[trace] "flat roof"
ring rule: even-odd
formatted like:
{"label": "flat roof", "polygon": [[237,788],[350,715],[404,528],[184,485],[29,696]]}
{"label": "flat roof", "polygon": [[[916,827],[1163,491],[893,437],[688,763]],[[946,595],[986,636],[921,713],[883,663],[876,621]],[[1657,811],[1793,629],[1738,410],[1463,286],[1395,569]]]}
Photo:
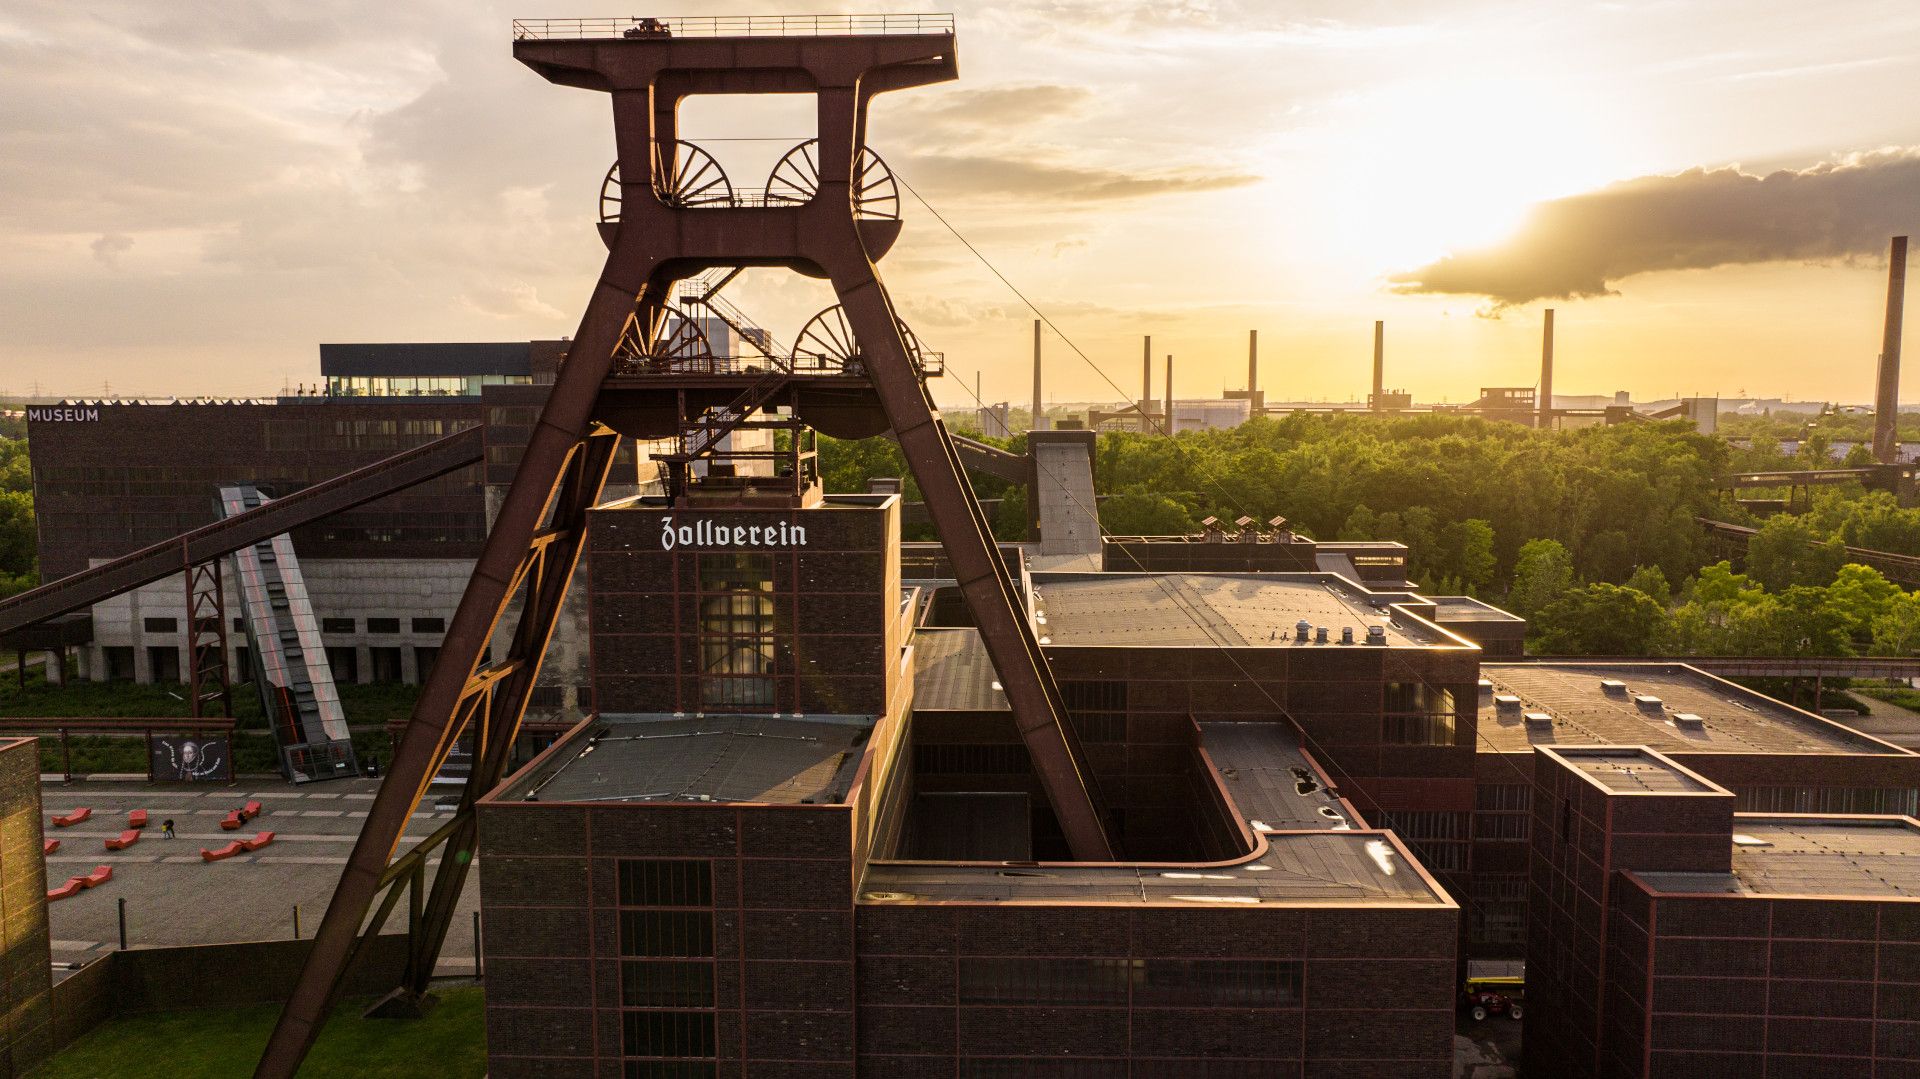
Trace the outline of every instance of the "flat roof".
{"label": "flat roof", "polygon": [[965,628],[917,628],[911,638],[915,665],[913,706],[916,710],[1006,711],[1011,708],[996,679],[996,674],[977,629]]}
{"label": "flat roof", "polygon": [[[1478,734],[1483,751],[1521,752],[1535,745],[1644,746],[1662,753],[1687,752],[1849,754],[1904,754],[1901,749],[1683,664],[1482,663]],[[1496,697],[1519,697],[1518,705],[1499,706]],[[1621,683],[1610,691],[1602,682]],[[1529,714],[1551,718],[1528,721]]]}
{"label": "flat roof", "polygon": [[495,800],[536,800],[544,802],[665,802],[836,803],[844,798],[874,718],[861,716],[790,719],[748,715],[711,715],[700,717],[605,713],[561,747],[546,764],[519,779]]}
{"label": "flat roof", "polygon": [[[1404,595],[1378,595],[1359,588],[1332,574],[1307,572],[1246,574],[1188,573],[1034,574],[1035,614],[1046,619],[1039,631],[1055,645],[1089,645],[1361,648],[1370,626],[1384,626],[1389,647],[1465,646],[1390,606]],[[1329,629],[1330,643],[1296,642],[1296,624],[1303,620]],[[1354,630],[1355,644],[1340,645],[1342,627]]]}
{"label": "flat roof", "polygon": [[1472,597],[1464,596],[1424,596],[1435,604],[1436,611],[1435,616],[1437,620],[1452,622],[1503,622],[1520,623],[1526,621],[1521,617]]}
{"label": "flat roof", "polygon": [[322,376],[347,377],[446,377],[476,375],[531,375],[531,342],[416,343],[323,343],[319,346]]}
{"label": "flat roof", "polygon": [[1608,792],[1615,794],[1634,794],[1715,793],[1731,795],[1723,789],[1701,779],[1667,759],[1640,747],[1564,747],[1551,750],[1554,754]]}
{"label": "flat roof", "polygon": [[1754,896],[1813,896],[1879,899],[1920,897],[1920,823],[1908,817],[1835,817],[1735,814],[1731,873],[1635,873],[1655,892],[1669,894],[1724,894]]}
{"label": "flat roof", "polygon": [[[1237,862],[1124,864],[872,862],[860,889],[863,903],[988,903],[1211,907],[1396,905],[1446,909],[1454,905],[1389,834],[1346,819],[1343,805],[1310,767],[1290,729],[1277,723],[1201,723],[1202,743],[1250,830],[1262,841],[1262,850]],[[1313,780],[1312,789],[1303,790],[1296,768]],[[1324,805],[1341,815],[1337,819],[1319,812]]]}

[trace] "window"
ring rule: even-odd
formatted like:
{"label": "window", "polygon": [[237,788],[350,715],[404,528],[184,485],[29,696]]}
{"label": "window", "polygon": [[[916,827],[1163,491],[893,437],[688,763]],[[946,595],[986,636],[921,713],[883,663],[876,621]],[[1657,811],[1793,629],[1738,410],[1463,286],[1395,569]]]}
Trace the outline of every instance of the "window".
{"label": "window", "polygon": [[1127,706],[1127,683],[1123,681],[1084,681],[1062,680],[1059,685],[1066,707],[1074,711],[1125,711]]}
{"label": "window", "polygon": [[772,555],[755,553],[729,553],[699,555],[701,700],[706,705],[746,707],[774,705],[775,627]]}
{"label": "window", "polygon": [[1187,1008],[1257,1008],[1298,1007],[1301,997],[1301,963],[1271,960],[1094,959],[1067,958],[961,958],[959,969],[959,993],[962,1004],[1026,1004],[1068,1006],[1121,1006]]}
{"label": "window", "polygon": [[1030,770],[1029,754],[1023,745],[958,745],[916,744],[914,748],[915,772],[926,775],[1026,775]]}
{"label": "window", "polygon": [[429,675],[440,651],[438,647],[415,646],[414,650],[417,678],[423,684]]}
{"label": "window", "polygon": [[1476,792],[1475,839],[1491,841],[1523,841],[1528,838],[1531,797],[1530,787],[1525,784],[1481,784]]}
{"label": "window", "polygon": [[679,1061],[629,1061],[625,1064],[623,1079],[717,1079],[717,1064],[710,1062]]}
{"label": "window", "polygon": [[1512,874],[1475,874],[1470,883],[1468,911],[1470,940],[1477,944],[1524,944],[1526,939],[1527,903],[1527,873]]}
{"label": "window", "polygon": [[147,650],[149,661],[151,681],[155,683],[168,682],[180,682],[182,677],[180,649],[173,646],[149,646]]}
{"label": "window", "polygon": [[626,860],[619,863],[619,900],[621,906],[712,906],[710,862],[696,860]]}
{"label": "window", "polygon": [[367,618],[367,633],[390,634],[399,632],[399,618]]}
{"label": "window", "polygon": [[402,652],[398,647],[375,647],[368,650],[371,672],[371,681],[377,682],[397,683],[403,681]]}
{"label": "window", "polygon": [[1390,682],[1385,686],[1384,703],[1383,742],[1388,744],[1449,746],[1455,743],[1455,707],[1452,693],[1448,690],[1417,682]]}
{"label": "window", "polygon": [[1909,788],[1812,787],[1757,786],[1733,788],[1737,797],[1736,812],[1755,812],[1839,814],[1887,814],[1914,815],[1920,791]]}
{"label": "window", "polygon": [[1448,871],[1466,870],[1468,861],[1467,814],[1435,811],[1389,811],[1382,814],[1383,826],[1399,834],[1429,869]]}
{"label": "window", "polygon": [[[695,860],[621,860],[617,866],[622,998],[623,1012],[623,1053],[628,1057],[714,1057],[716,1043],[714,941],[711,862]],[[629,1062],[624,1074],[655,1079],[713,1076],[712,1065],[692,1065],[693,1070],[681,1071],[681,1064],[658,1065],[667,1070],[639,1070]]]}
{"label": "window", "polygon": [[1302,974],[1300,963],[1269,960],[1185,960],[1157,959],[1144,961],[1135,984],[1133,999],[1134,1005],[1193,1008],[1212,1007],[1270,1008],[1299,1006]]}
{"label": "window", "polygon": [[412,632],[418,634],[443,634],[445,630],[445,622],[443,618],[413,617],[410,624]]}
{"label": "window", "polygon": [[329,617],[321,619],[321,626],[323,633],[348,634],[355,632],[356,626],[356,619],[349,617]]}
{"label": "window", "polygon": [[178,619],[169,617],[145,617],[143,621],[143,628],[146,633],[161,634],[170,634],[178,631]]}
{"label": "window", "polygon": [[1132,961],[1111,959],[964,958],[959,961],[959,998],[962,1004],[1126,1005]]}

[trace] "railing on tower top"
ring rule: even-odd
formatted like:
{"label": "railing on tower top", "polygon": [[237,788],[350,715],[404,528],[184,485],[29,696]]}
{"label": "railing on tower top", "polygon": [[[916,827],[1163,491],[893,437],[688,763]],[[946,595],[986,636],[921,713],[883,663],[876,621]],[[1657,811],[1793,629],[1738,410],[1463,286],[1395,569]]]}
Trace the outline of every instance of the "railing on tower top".
{"label": "railing on tower top", "polygon": [[952,14],[924,14],[757,15],[665,17],[611,17],[559,19],[517,19],[511,23],[515,40],[690,37],[783,37],[881,35],[951,34],[955,31]]}

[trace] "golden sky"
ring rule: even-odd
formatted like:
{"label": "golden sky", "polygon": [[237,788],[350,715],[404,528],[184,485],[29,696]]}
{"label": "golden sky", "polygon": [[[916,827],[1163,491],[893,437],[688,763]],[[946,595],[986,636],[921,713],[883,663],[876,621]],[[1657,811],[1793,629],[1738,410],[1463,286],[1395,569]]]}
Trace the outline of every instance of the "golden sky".
{"label": "golden sky", "polygon": [[[879,99],[873,145],[1123,387],[1137,386],[1142,333],[1176,357],[1179,396],[1209,396],[1244,383],[1246,330],[1259,328],[1269,398],[1346,400],[1367,390],[1372,320],[1387,320],[1388,382],[1426,400],[1469,400],[1479,386],[1533,383],[1542,307],[1557,308],[1560,393],[1714,393],[1868,400],[1879,341],[1886,236],[1920,229],[1920,6],[1909,2],[1299,2],[1013,0],[957,5],[961,80]],[[595,192],[612,150],[605,98],[548,84],[510,59],[509,18],[595,14],[547,0],[181,2],[14,0],[0,19],[0,391],[261,394],[316,377],[318,341],[499,340],[570,334],[603,254],[592,227]],[[930,216],[909,202],[907,233],[881,269],[911,323],[956,375],[938,396],[956,406],[979,369],[989,399],[1026,399],[1031,315]],[[739,186],[754,186],[781,148],[812,133],[802,101],[693,101],[684,136],[709,143]],[[817,284],[761,273],[732,294],[781,338],[830,300]],[[1114,392],[1049,333],[1049,396],[1059,400],[1108,399]],[[713,13],[713,6],[676,0],[639,14]],[[720,10],[798,13],[815,7],[742,2]]]}

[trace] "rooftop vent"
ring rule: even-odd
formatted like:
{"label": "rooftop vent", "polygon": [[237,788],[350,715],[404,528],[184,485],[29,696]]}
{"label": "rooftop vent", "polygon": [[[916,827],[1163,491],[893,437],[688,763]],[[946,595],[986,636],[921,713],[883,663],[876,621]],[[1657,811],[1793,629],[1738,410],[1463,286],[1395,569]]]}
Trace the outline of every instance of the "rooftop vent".
{"label": "rooftop vent", "polygon": [[1672,721],[1676,727],[1691,729],[1702,729],[1705,722],[1701,716],[1691,713],[1675,713],[1672,717]]}
{"label": "rooftop vent", "polygon": [[1522,705],[1521,697],[1511,694],[1496,694],[1493,699],[1497,709],[1501,711],[1515,711],[1520,709]]}
{"label": "rooftop vent", "polygon": [[1600,684],[1604,693],[1618,695],[1626,695],[1628,686],[1623,681],[1615,679],[1603,679]]}
{"label": "rooftop vent", "polygon": [[1378,625],[1368,627],[1366,644],[1373,646],[1384,646],[1387,642],[1386,627]]}
{"label": "rooftop vent", "polygon": [[1325,626],[1319,626],[1315,628],[1315,642],[1319,644],[1328,644],[1330,639],[1329,628]]}
{"label": "rooftop vent", "polygon": [[1662,709],[1663,703],[1659,697],[1648,694],[1635,695],[1633,701],[1640,709],[1658,711]]}
{"label": "rooftop vent", "polygon": [[1351,645],[1355,642],[1353,627],[1346,626],[1341,628],[1341,645]]}
{"label": "rooftop vent", "polygon": [[1736,846],[1759,847],[1769,847],[1773,845],[1770,841],[1746,834],[1736,833],[1732,835],[1732,841]]}
{"label": "rooftop vent", "polygon": [[1311,623],[1305,619],[1300,619],[1295,626],[1295,639],[1300,642],[1304,642],[1308,641],[1312,627]]}
{"label": "rooftop vent", "polygon": [[1548,728],[1552,726],[1553,718],[1550,713],[1542,712],[1526,712],[1523,719],[1529,728],[1539,727]]}
{"label": "rooftop vent", "polygon": [[1493,691],[1494,685],[1492,681],[1485,678],[1478,679],[1478,688],[1481,694],[1489,694]]}

